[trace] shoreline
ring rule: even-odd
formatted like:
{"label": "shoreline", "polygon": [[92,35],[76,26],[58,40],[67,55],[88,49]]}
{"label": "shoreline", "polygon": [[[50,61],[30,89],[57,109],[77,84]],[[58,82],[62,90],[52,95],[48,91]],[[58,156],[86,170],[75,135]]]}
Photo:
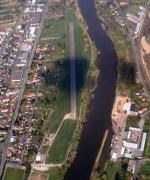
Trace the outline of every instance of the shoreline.
{"label": "shoreline", "polygon": [[[97,52],[96,48],[91,39],[88,32],[88,28],[84,19],[82,15],[81,14],[80,9],[78,4],[78,0],[75,0],[75,8],[76,6],[75,14],[78,22],[83,31],[84,32],[85,32],[87,36],[90,43],[91,50],[92,54],[91,60],[88,71],[86,77],[86,79],[84,85],[83,91],[81,96],[81,100],[84,99],[84,95],[88,79],[89,78],[91,69],[93,64],[95,64],[96,58],[97,56]],[[99,73],[100,73],[98,69],[96,68],[98,67],[95,67],[98,74],[97,75],[95,87],[94,87],[90,90],[92,90],[92,98],[89,99],[89,102],[84,105],[84,103],[82,100],[80,107],[81,105],[79,112],[79,116],[76,129],[75,130],[73,137],[73,142],[76,136],[76,132],[80,133],[81,135],[82,129],[84,124],[81,125],[81,123],[83,123],[87,122],[82,120],[85,119],[81,116],[84,116],[82,115],[83,105],[87,108],[87,107],[91,102],[93,98],[93,93],[97,86],[97,81]],[[69,155],[71,152],[74,142],[70,145],[70,147],[68,149],[67,155],[65,161],[62,163],[64,164],[66,163],[69,157]],[[84,113],[85,117],[87,112],[88,112],[88,108],[85,114]],[[86,26],[85,30],[84,27],[84,26]],[[80,142],[79,140],[78,144]],[[77,10],[77,15],[76,13]],[[79,16],[77,16],[78,14]],[[79,19],[77,18],[79,17]],[[97,65],[93,65],[95,66]]]}

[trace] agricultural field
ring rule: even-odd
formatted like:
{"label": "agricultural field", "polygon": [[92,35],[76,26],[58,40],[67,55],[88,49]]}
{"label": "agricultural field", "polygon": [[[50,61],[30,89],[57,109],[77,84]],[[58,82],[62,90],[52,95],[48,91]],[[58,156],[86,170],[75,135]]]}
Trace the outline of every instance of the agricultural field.
{"label": "agricultural field", "polygon": [[64,38],[64,37],[66,33],[65,23],[65,19],[63,18],[59,18],[61,19],[46,19],[44,23],[44,26],[42,32],[41,38],[46,38],[44,39],[51,37],[49,36],[56,37],[60,37]]}
{"label": "agricultural field", "polygon": [[150,161],[146,161],[148,162],[145,162],[141,165],[140,170],[140,174],[143,175],[150,175]]}
{"label": "agricultural field", "polygon": [[48,153],[48,155],[47,162],[50,163],[62,163],[65,159],[67,151],[68,148],[71,143],[72,138],[77,122],[72,120],[65,120],[59,132],[58,133],[54,142]]}
{"label": "agricultural field", "polygon": [[146,143],[146,147],[144,152],[144,156],[148,157],[149,159],[150,155],[150,120],[148,117],[145,121],[144,129],[148,134]]}
{"label": "agricultural field", "polygon": [[11,167],[7,167],[5,173],[4,171],[4,176],[3,180],[24,180],[25,170],[23,169],[15,168]]}
{"label": "agricultural field", "polygon": [[134,15],[138,15],[139,10],[140,12],[139,5],[135,4],[131,5],[130,5],[125,9],[125,13],[130,13]]}
{"label": "agricultural field", "polygon": [[0,1],[0,21],[1,27],[3,26],[7,26],[11,25],[16,22],[16,21],[21,10],[21,6],[23,2],[22,2],[18,0],[8,1],[10,0],[4,0]]}
{"label": "agricultural field", "polygon": [[49,175],[49,176],[48,180],[54,180],[52,179],[57,180],[62,180],[61,173],[60,172],[60,168],[56,167],[57,168],[51,168],[48,173]]}

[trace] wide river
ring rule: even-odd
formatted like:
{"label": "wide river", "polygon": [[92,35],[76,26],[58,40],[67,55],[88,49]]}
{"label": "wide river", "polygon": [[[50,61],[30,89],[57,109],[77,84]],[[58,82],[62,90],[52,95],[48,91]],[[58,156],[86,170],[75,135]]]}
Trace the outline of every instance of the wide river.
{"label": "wide river", "polygon": [[[90,111],[87,115],[87,123],[83,129],[80,142],[77,150],[77,154],[75,159],[65,177],[65,180],[89,180],[90,178],[91,172],[101,144],[105,133],[106,129],[111,129],[111,113],[115,97],[116,84],[117,76],[117,57],[114,48],[113,44],[102,27],[99,19],[96,13],[96,10],[94,0],[79,0],[79,5],[83,18],[86,20],[89,31],[90,38],[95,44],[98,50],[101,52],[97,59],[97,65],[100,71],[100,74],[98,78],[98,85],[95,91],[95,97],[90,106]],[[108,153],[110,142],[108,139],[105,145],[106,151],[102,153],[103,159],[101,163],[105,160],[106,152]]]}

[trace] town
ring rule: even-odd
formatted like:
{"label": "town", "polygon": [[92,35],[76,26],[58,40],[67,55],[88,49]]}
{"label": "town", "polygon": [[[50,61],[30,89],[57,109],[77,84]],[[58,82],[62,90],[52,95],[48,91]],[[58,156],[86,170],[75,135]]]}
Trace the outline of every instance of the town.
{"label": "town", "polygon": [[111,180],[120,179],[124,180],[135,179],[150,180],[150,80],[150,68],[149,64],[150,50],[150,0],[103,0],[87,1],[59,0],[0,0],[0,7],[0,128],[0,180],[63,180],[85,180],[90,179]]}

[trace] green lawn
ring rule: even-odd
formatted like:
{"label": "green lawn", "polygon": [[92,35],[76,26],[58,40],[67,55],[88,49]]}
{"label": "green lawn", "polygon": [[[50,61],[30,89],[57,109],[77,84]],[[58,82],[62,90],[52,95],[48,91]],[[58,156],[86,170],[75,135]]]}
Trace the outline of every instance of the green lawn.
{"label": "green lawn", "polygon": [[150,134],[148,133],[147,143],[146,144],[146,148],[144,154],[146,156],[150,157]]}
{"label": "green lawn", "polygon": [[148,0],[147,0],[132,0],[130,1],[131,3],[144,4],[148,2]]}
{"label": "green lawn", "polygon": [[15,168],[9,167],[7,167],[3,180],[23,180],[24,179],[24,175],[25,171],[22,169]]}
{"label": "green lawn", "polygon": [[[76,66],[76,70],[77,92],[77,110],[79,113],[80,105],[80,100],[81,92],[82,92],[85,81],[85,80],[91,59],[91,49],[89,41],[86,34],[84,33],[76,20],[75,15],[72,9],[67,9],[66,12],[66,23],[66,34],[65,39],[58,39],[52,40],[50,41],[64,47],[65,53],[64,52],[64,57],[63,59],[62,54],[57,53],[51,56],[49,61],[48,61],[47,65],[51,71],[52,72],[56,72],[59,68],[61,71],[59,77],[55,80],[53,86],[54,84],[55,87],[56,81],[58,85],[56,88],[57,90],[56,101],[52,108],[54,111],[53,115],[48,118],[49,120],[49,129],[50,133],[52,133],[56,132],[57,128],[58,128],[60,123],[64,117],[67,113],[70,113],[70,62],[68,58],[69,54],[68,49],[69,36],[68,38],[69,32],[69,23],[72,22],[74,23],[75,33],[75,44]],[[59,58],[60,59],[62,59],[62,63],[58,65]],[[52,20],[55,21],[59,21],[57,20]],[[53,76],[52,74],[51,77]]]}
{"label": "green lawn", "polygon": [[65,20],[64,18],[60,18],[62,19],[59,19],[55,20],[57,19],[52,20],[48,19],[45,20],[41,35],[41,38],[50,37],[48,36],[55,37],[64,37],[66,33]]}
{"label": "green lawn", "polygon": [[125,128],[128,132],[129,128],[130,127],[132,126],[133,127],[138,127],[139,121],[139,119],[134,117],[135,118],[131,117],[128,117],[126,123],[126,127]]}
{"label": "green lawn", "polygon": [[57,168],[51,168],[49,171],[49,176],[48,180],[62,180],[62,178],[60,174],[60,168],[56,167]]}
{"label": "green lawn", "polygon": [[145,175],[147,176],[143,175],[142,176],[142,180],[150,180],[150,175]]}
{"label": "green lawn", "polygon": [[78,121],[70,120],[65,120],[52,146],[50,149],[49,153],[48,151],[49,157],[48,155],[47,162],[50,163],[60,163],[64,161],[66,156],[67,150],[72,140],[72,136],[74,132],[77,122]]}
{"label": "green lawn", "polygon": [[60,123],[63,119],[65,115],[65,114],[70,113],[70,92],[60,91],[59,91],[57,95],[57,100],[56,104],[54,108],[54,113],[50,119],[49,120],[49,125],[50,123],[49,129],[50,133],[52,133],[56,132],[56,131],[58,128],[60,124]]}
{"label": "green lawn", "polygon": [[148,118],[150,117],[146,118],[144,126],[144,130],[148,132],[147,140],[146,143],[146,147],[144,153],[145,156],[150,157],[150,118]]}
{"label": "green lawn", "polygon": [[133,4],[135,5],[131,5],[126,9],[126,13],[130,13],[136,15],[138,15],[136,14],[140,11],[139,6],[140,5]]}
{"label": "green lawn", "polygon": [[140,173],[144,175],[150,175],[150,160],[149,162],[145,162],[141,165],[140,169]]}

